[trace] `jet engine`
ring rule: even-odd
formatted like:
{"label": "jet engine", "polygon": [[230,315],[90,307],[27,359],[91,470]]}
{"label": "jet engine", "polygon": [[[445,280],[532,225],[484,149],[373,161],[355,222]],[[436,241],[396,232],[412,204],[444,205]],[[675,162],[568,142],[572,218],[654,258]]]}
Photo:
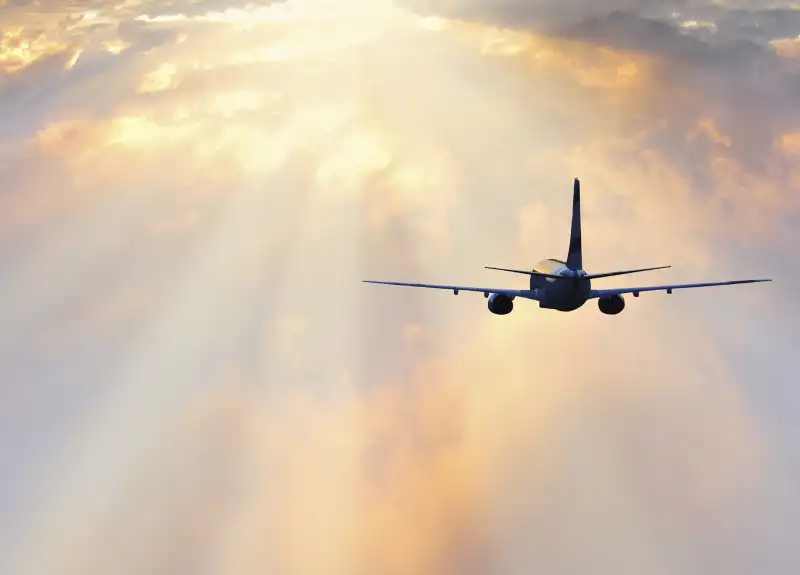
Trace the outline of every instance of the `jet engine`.
{"label": "jet engine", "polygon": [[498,315],[508,315],[513,309],[513,298],[503,294],[495,294],[490,295],[488,299],[488,308],[491,313]]}
{"label": "jet engine", "polygon": [[601,312],[608,315],[615,315],[621,313],[625,307],[625,301],[622,295],[601,296],[598,300],[598,306]]}

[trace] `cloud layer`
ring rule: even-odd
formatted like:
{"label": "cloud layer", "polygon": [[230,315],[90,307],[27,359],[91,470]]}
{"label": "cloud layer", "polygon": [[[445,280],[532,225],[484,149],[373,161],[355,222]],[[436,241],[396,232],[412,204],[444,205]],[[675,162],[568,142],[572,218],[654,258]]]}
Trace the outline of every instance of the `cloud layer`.
{"label": "cloud layer", "polygon": [[[792,538],[800,508],[793,353],[799,338],[794,297],[800,152],[795,11],[751,4],[544,2],[537,4],[289,0],[280,3],[158,2],[6,3],[3,17],[0,240],[2,311],[0,450],[5,464],[0,497],[0,572],[29,573],[509,574],[526,573],[795,573],[800,559]],[[775,284],[633,299],[622,316],[607,318],[590,305],[574,314],[553,314],[521,302],[509,317],[491,317],[482,298],[360,285],[365,277],[512,286],[519,280],[483,270],[483,265],[526,266],[566,250],[571,177],[584,180],[585,262],[594,271],[673,263],[664,276],[629,282],[772,276]]]}

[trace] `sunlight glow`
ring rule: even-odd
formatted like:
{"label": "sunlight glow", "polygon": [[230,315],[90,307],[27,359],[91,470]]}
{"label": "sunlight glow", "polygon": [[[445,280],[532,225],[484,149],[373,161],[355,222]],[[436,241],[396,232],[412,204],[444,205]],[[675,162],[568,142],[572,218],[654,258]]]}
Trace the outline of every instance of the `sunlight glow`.
{"label": "sunlight glow", "polygon": [[336,185],[336,180],[340,180],[339,185],[360,193],[359,183],[370,173],[381,170],[387,167],[392,157],[391,153],[386,147],[382,146],[379,140],[365,133],[358,133],[352,135],[341,142],[337,150],[330,157],[323,161],[317,171],[317,178],[319,183],[327,186]]}
{"label": "sunlight glow", "polygon": [[163,91],[177,86],[175,78],[178,72],[178,67],[172,63],[164,63],[156,70],[146,76],[139,87],[137,91],[144,93]]}
{"label": "sunlight glow", "polygon": [[[27,456],[37,433],[54,437],[35,464],[39,482],[24,485],[36,507],[13,537],[12,572],[64,575],[191,573],[203,565],[210,574],[350,575],[448,575],[468,572],[586,572],[679,572],[685,556],[702,559],[740,537],[725,528],[769,505],[783,471],[767,451],[765,425],[719,350],[737,318],[765,315],[766,300],[739,306],[722,331],[700,312],[712,299],[695,304],[649,299],[613,325],[597,313],[545,314],[534,304],[504,319],[490,315],[481,296],[365,289],[359,280],[374,277],[440,282],[524,286],[529,278],[486,274],[483,265],[527,266],[565,250],[572,173],[587,174],[586,244],[593,266],[623,266],[646,253],[701,272],[731,265],[712,242],[744,235],[757,250],[780,218],[800,211],[800,201],[781,188],[800,179],[800,136],[794,131],[779,134],[759,162],[781,178],[768,178],[748,167],[730,122],[781,125],[717,112],[711,86],[679,86],[696,97],[696,109],[673,102],[676,91],[659,56],[415,13],[390,0],[294,0],[198,13],[196,4],[130,1],[88,13],[56,41],[27,27],[7,26],[0,48],[2,69],[17,75],[53,54],[72,54],[64,74],[47,78],[49,92],[25,91],[13,113],[29,114],[3,167],[9,173],[2,201],[7,275],[0,283],[9,387],[0,389],[14,418],[15,401],[30,407],[38,426],[13,445]],[[114,16],[116,25],[90,29]]]}
{"label": "sunlight glow", "polygon": [[778,147],[790,153],[800,156],[800,132],[793,133],[788,133],[783,135],[778,143]]}
{"label": "sunlight glow", "polygon": [[131,43],[120,40],[114,40],[112,41],[104,42],[104,45],[108,52],[112,54],[118,55],[122,53],[126,50],[131,47]]}
{"label": "sunlight glow", "polygon": [[150,119],[146,116],[142,115],[140,116],[123,116],[116,119],[111,126],[112,133],[109,139],[109,143],[114,144],[121,144],[133,147],[144,147],[158,142],[163,144],[166,140],[165,136],[171,131]]}
{"label": "sunlight glow", "polygon": [[771,43],[779,56],[786,58],[796,59],[800,58],[800,37],[797,38],[771,41]]}

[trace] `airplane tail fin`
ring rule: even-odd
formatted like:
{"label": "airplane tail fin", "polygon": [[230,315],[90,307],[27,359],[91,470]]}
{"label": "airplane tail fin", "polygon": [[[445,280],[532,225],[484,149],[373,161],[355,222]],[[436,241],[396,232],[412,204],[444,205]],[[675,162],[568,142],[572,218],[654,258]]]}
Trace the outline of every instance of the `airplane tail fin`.
{"label": "airplane tail fin", "polygon": [[566,262],[568,268],[575,270],[579,270],[583,269],[582,254],[581,224],[580,187],[580,182],[578,178],[574,179],[573,201],[570,240]]}

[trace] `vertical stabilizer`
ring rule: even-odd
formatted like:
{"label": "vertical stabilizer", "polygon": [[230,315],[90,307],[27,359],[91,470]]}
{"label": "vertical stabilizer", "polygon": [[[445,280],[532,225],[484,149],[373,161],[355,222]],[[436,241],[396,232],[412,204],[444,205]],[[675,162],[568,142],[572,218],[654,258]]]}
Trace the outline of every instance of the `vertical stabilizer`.
{"label": "vertical stabilizer", "polygon": [[579,270],[583,269],[582,256],[581,221],[580,190],[580,182],[578,178],[574,178],[573,205],[569,248],[566,261],[567,267],[573,270]]}

